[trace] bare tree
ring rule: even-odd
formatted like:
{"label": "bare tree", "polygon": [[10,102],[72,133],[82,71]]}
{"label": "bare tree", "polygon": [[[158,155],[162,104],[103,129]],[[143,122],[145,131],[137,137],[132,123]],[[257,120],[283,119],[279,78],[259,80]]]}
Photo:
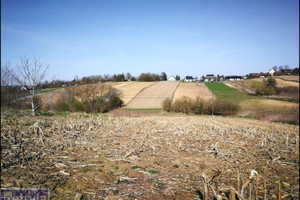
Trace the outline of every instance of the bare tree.
{"label": "bare tree", "polygon": [[129,81],[130,81],[132,77],[131,73],[127,72],[125,78]]}
{"label": "bare tree", "polygon": [[1,64],[1,109],[3,105],[4,106],[7,106],[12,102],[14,97],[13,92],[14,81],[12,77],[9,73],[7,69],[10,68],[10,63],[8,62],[3,65],[3,67]]}
{"label": "bare tree", "polygon": [[25,86],[27,89],[28,94],[28,98],[30,98],[31,102],[32,115],[34,116],[35,114],[36,109],[38,109],[42,104],[46,102],[46,100],[43,102],[39,102],[38,98],[38,94],[39,94],[42,88],[46,73],[49,68],[49,65],[46,65],[35,58],[31,64],[30,60],[25,57],[20,59],[21,63],[21,64],[16,66],[17,68],[15,72],[13,69],[7,68],[7,70],[9,73],[20,86]]}

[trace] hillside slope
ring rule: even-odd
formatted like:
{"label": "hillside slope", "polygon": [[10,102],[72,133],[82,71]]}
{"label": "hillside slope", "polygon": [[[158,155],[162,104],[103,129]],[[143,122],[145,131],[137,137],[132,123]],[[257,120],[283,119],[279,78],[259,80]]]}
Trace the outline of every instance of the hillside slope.
{"label": "hillside slope", "polygon": [[171,98],[173,94],[179,83],[180,82],[156,82],[156,83],[148,87],[143,90],[134,98],[130,101],[126,107],[127,108],[135,108],[133,109],[140,108],[161,108],[162,106],[162,101],[167,98]]}

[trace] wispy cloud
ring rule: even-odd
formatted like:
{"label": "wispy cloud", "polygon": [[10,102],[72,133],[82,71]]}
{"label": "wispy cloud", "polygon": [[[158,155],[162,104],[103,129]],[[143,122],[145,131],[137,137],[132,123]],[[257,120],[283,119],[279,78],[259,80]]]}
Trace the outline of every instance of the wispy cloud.
{"label": "wispy cloud", "polygon": [[[28,40],[33,42],[31,43],[36,43],[39,45],[43,45],[49,48],[49,49],[53,49],[57,51],[61,51],[80,52],[86,52],[88,49],[88,45],[83,45],[82,43],[71,41],[68,38],[51,35],[52,33],[46,30],[42,31],[25,29],[23,28],[17,28],[10,26],[6,24],[2,24],[1,26],[2,36],[9,35],[14,35],[14,37],[18,37],[23,39],[21,40]],[[54,35],[58,35],[57,33]]]}

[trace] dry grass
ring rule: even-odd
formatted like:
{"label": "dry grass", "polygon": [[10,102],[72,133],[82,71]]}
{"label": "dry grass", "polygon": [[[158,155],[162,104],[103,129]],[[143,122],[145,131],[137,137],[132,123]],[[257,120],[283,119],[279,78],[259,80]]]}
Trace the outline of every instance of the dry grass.
{"label": "dry grass", "polygon": [[[258,183],[258,192],[258,199],[263,199],[263,180],[266,179],[266,199],[275,199],[278,192],[278,182],[280,179],[282,196],[288,195],[293,199],[299,199],[299,126],[246,119],[211,116],[153,117],[133,118],[123,117],[119,118],[72,114],[68,116],[53,116],[48,118],[38,117],[31,118],[19,117],[17,122],[12,123],[8,117],[1,113],[1,144],[3,149],[1,159],[1,184],[2,188],[20,187],[24,188],[39,187],[50,189],[51,199],[73,199],[76,193],[82,194],[84,199],[192,199],[199,198],[199,193],[204,194],[205,182],[209,183],[206,194],[209,200],[214,198],[213,188],[218,194],[223,192],[223,197],[229,194],[229,187],[236,188],[237,192],[241,194],[241,187],[237,187],[238,183],[243,186],[250,174],[251,170],[257,171],[259,176]],[[29,120],[33,122],[39,120],[39,126],[43,132],[34,132],[30,125],[21,125]],[[249,187],[245,187],[243,196],[249,200]]]}
{"label": "dry grass", "polygon": [[123,87],[136,83],[134,82],[107,82],[104,84],[108,84],[117,89],[123,88]]}
{"label": "dry grass", "polygon": [[240,111],[236,114],[239,116],[252,116],[258,119],[270,121],[291,123],[298,124],[299,124],[299,103],[288,102],[269,99],[251,99],[240,102]]}
{"label": "dry grass", "polygon": [[269,99],[251,99],[241,102],[240,104],[242,107],[242,109],[257,109],[259,110],[264,109],[262,110],[270,109],[279,110],[277,109],[286,110],[297,110],[295,109],[299,108],[299,104],[297,103],[282,101],[275,100]]}
{"label": "dry grass", "polygon": [[156,83],[148,87],[143,90],[134,98],[127,104],[126,108],[161,108],[162,106],[162,101],[167,98],[171,98],[175,90],[179,83],[180,82],[156,82]]}
{"label": "dry grass", "polygon": [[180,83],[174,94],[174,99],[178,99],[184,96],[190,97],[190,98],[194,99],[198,96],[203,99],[206,100],[208,100],[212,98],[212,92],[206,87],[204,83]]}
{"label": "dry grass", "polygon": [[[46,105],[49,105],[49,108],[51,104],[52,106],[56,104],[56,103],[61,97],[65,95],[66,90],[64,89],[62,90],[56,91],[50,94],[46,94],[40,95],[40,97],[44,102],[47,98]],[[106,83],[102,83],[90,84],[91,88],[93,86],[99,86],[100,88],[100,84],[103,85],[109,85],[117,89],[130,88],[131,86],[129,85],[134,85],[137,83],[135,82],[108,82]],[[75,86],[71,86],[71,88],[76,88],[85,87],[82,85],[79,85]],[[128,96],[127,98],[126,95],[122,95],[124,98],[124,100],[128,100]]]}
{"label": "dry grass", "polygon": [[156,82],[134,82],[131,84],[125,85],[119,88],[122,92],[121,98],[124,102],[125,105],[135,97],[140,91],[149,86],[155,83]]}
{"label": "dry grass", "polygon": [[[291,81],[286,80],[282,80],[280,76],[280,78],[276,78],[275,76],[276,84],[276,86],[279,87],[288,87],[290,86],[299,87],[299,83]],[[268,79],[266,78],[256,78],[258,79],[255,79],[247,80],[252,83],[252,81],[257,81],[261,82],[265,79]]]}
{"label": "dry grass", "polygon": [[294,81],[299,82],[299,76],[280,76],[280,78],[288,81]]}
{"label": "dry grass", "polygon": [[283,80],[279,78],[275,78],[276,82],[276,86],[281,87],[288,87],[292,86],[293,87],[298,87],[299,89],[299,83],[297,82]]}

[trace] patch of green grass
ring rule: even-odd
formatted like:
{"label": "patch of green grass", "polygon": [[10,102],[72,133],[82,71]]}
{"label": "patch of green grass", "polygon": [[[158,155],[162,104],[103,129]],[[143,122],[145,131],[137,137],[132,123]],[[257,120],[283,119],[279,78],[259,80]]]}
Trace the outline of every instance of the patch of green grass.
{"label": "patch of green grass", "polygon": [[89,167],[85,167],[82,169],[83,170],[81,171],[85,173],[91,170]]}
{"label": "patch of green grass", "polygon": [[217,99],[229,100],[230,101],[239,102],[247,99],[258,98],[258,97],[251,95],[244,91],[240,91],[234,88],[229,87],[226,85],[222,83],[205,83],[206,86],[213,92]]}
{"label": "patch of green grass", "polygon": [[145,168],[141,166],[136,165],[131,167],[132,169],[136,169],[140,168],[141,169],[145,169]]}
{"label": "patch of green grass", "polygon": [[149,173],[154,174],[158,174],[160,172],[156,170],[150,170]]}
{"label": "patch of green grass", "polygon": [[56,88],[48,88],[40,90],[38,93],[42,93],[51,92],[64,88],[63,87],[60,87]]}

